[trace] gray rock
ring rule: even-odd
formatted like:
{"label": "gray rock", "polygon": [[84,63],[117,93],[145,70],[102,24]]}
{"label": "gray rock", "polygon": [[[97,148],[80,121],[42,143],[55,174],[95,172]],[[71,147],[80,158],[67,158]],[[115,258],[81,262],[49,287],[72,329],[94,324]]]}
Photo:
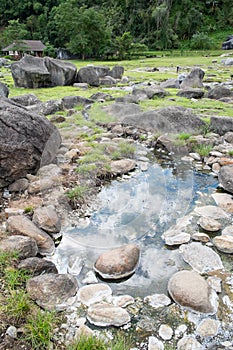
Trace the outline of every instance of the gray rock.
{"label": "gray rock", "polygon": [[11,100],[18,104],[22,106],[29,106],[41,103],[41,102],[36,95],[32,94],[23,94],[25,95],[20,95],[12,97],[9,99]]}
{"label": "gray rock", "polygon": [[197,207],[194,209],[194,213],[203,217],[205,217],[217,219],[224,219],[228,218],[228,216],[226,212],[223,209],[213,205],[206,205],[208,206]]}
{"label": "gray rock", "polygon": [[9,326],[6,331],[6,335],[7,335],[12,338],[15,339],[17,339],[17,328],[14,326]]}
{"label": "gray rock", "polygon": [[96,283],[98,284],[93,284],[81,287],[78,292],[77,296],[79,301],[83,304],[87,306],[89,306],[96,303],[110,299],[112,295],[112,291],[110,287],[106,284],[100,283]]}
{"label": "gray rock", "polygon": [[233,95],[233,91],[226,87],[221,85],[216,87],[215,87],[208,92],[206,97],[212,99],[214,99],[219,100],[220,98],[227,97],[232,97]]}
{"label": "gray rock", "polygon": [[220,235],[222,236],[218,236],[214,237],[213,242],[215,246],[219,251],[229,254],[233,254],[233,236],[229,235]]}
{"label": "gray rock", "polygon": [[9,89],[8,89],[7,85],[1,82],[0,83],[0,96],[7,97],[8,97],[9,93]]}
{"label": "gray rock", "polygon": [[169,79],[161,83],[160,86],[163,88],[177,88],[178,90],[179,86],[179,82],[178,79],[172,78]]}
{"label": "gray rock", "polygon": [[210,129],[215,132],[219,134],[219,135],[223,135],[228,132],[233,131],[233,119],[232,117],[222,116],[211,116],[210,121]]}
{"label": "gray rock", "polygon": [[108,73],[108,75],[112,76],[115,79],[122,79],[122,77],[124,73],[124,68],[123,66],[119,66],[117,65],[113,67]]}
{"label": "gray rock", "polygon": [[78,286],[76,278],[71,275],[67,274],[46,274],[38,276],[32,278],[27,281],[26,288],[30,298],[34,300],[38,305],[45,309],[52,310],[59,306],[59,304],[66,305],[64,304],[69,303],[69,299],[75,296],[78,290]]}
{"label": "gray rock", "polygon": [[106,303],[96,303],[88,308],[87,317],[88,321],[93,324],[97,326],[105,327],[108,326],[113,326],[118,327],[122,326],[130,321],[130,317],[128,313],[125,309]]}
{"label": "gray rock", "polygon": [[78,88],[83,90],[87,90],[89,86],[87,83],[75,83],[74,82],[73,87]]}
{"label": "gray rock", "polygon": [[171,299],[167,296],[164,294],[154,294],[152,295],[147,296],[144,298],[144,302],[146,302],[154,308],[156,309],[162,307],[169,305],[171,303]]}
{"label": "gray rock", "polygon": [[176,273],[171,277],[168,283],[168,291],[174,301],[182,306],[187,307],[195,311],[205,313],[212,313],[216,312],[214,305],[212,305],[211,300],[211,289],[208,285],[204,278],[197,273],[193,271],[187,271],[183,270]]}
{"label": "gray rock", "polygon": [[43,160],[44,165],[53,161],[60,146],[61,140],[60,134],[55,126],[44,117],[39,115],[33,114],[26,111],[24,107],[19,107],[14,104],[14,102],[2,97],[0,100],[0,161],[1,165],[0,180],[0,188],[5,186],[20,178],[22,178],[28,173],[34,173],[37,171]]}
{"label": "gray rock", "polygon": [[183,338],[178,341],[177,346],[177,350],[204,350],[204,348],[194,337],[190,336],[184,336]]}
{"label": "gray rock", "polygon": [[133,125],[146,130],[154,132],[173,133],[177,134],[183,131],[189,132],[193,132],[198,130],[204,125],[203,121],[192,113],[190,110],[180,106],[176,107],[168,107],[157,110],[144,112],[137,114],[127,115],[126,117],[123,113],[119,118],[124,124]]}
{"label": "gray rock", "polygon": [[54,263],[50,261],[40,258],[36,257],[32,257],[21,261],[18,266],[18,269],[27,270],[33,275],[31,276],[35,276],[43,274],[54,273],[58,273],[58,271]]}
{"label": "gray rock", "polygon": [[217,335],[220,324],[220,321],[215,320],[210,318],[205,318],[207,319],[202,320],[200,324],[198,325],[197,330],[197,334],[198,334],[203,337],[213,337]]}
{"label": "gray rock", "polygon": [[219,181],[225,190],[231,193],[233,193],[233,164],[229,164],[231,165],[226,165],[221,168],[219,175]]}
{"label": "gray rock", "polygon": [[177,96],[184,97],[190,99],[194,98],[195,99],[199,99],[203,97],[204,95],[204,91],[200,89],[188,88],[184,89],[180,89],[182,90],[178,91]]}
{"label": "gray rock", "polygon": [[62,110],[63,108],[61,100],[50,100],[48,101],[34,105],[31,105],[26,107],[28,111],[40,114],[41,115],[47,116]]}
{"label": "gray rock", "polygon": [[[230,58],[230,57],[226,59],[224,63],[226,66],[230,66],[233,65],[233,58]],[[231,40],[232,44],[232,48],[233,46],[233,40]]]}
{"label": "gray rock", "polygon": [[0,240],[0,251],[3,252],[12,253],[17,252],[19,258],[23,259],[36,256],[38,252],[38,249],[36,241],[32,238],[30,237],[26,237],[18,235],[14,235],[7,238]]}
{"label": "gray rock", "polygon": [[50,121],[53,123],[61,123],[65,121],[67,119],[62,115],[56,114],[54,115],[50,118]]}
{"label": "gray rock", "polygon": [[103,107],[103,111],[107,113],[113,117],[117,119],[121,119],[125,116],[128,115],[132,115],[137,114],[141,112],[141,107],[134,103],[126,103],[116,102]]}
{"label": "gray rock", "polygon": [[196,242],[191,243],[186,245],[182,245],[179,250],[185,262],[186,262],[196,271],[202,274],[207,272],[224,269],[221,259],[217,253],[212,250],[212,249],[197,242]]}
{"label": "gray rock", "polygon": [[7,227],[8,231],[15,234],[19,234],[33,238],[36,242],[39,249],[39,252],[44,255],[53,253],[55,248],[54,243],[50,236],[45,232],[40,229],[31,221],[26,217],[22,215],[11,216],[7,221]]}
{"label": "gray rock", "polygon": [[77,70],[76,66],[70,62],[64,61],[65,60],[54,59],[50,57],[45,57],[44,60],[45,61],[45,65],[47,68],[50,74],[50,78],[51,84],[50,86],[61,86],[72,85],[75,81]]}
{"label": "gray rock", "polygon": [[224,235],[233,236],[233,225],[232,225],[225,227],[223,231],[222,230],[222,235]]}
{"label": "gray rock", "polygon": [[86,83],[90,85],[91,86],[99,86],[99,75],[96,70],[94,66],[88,66],[80,68],[77,74],[77,82],[80,83]]}
{"label": "gray rock", "polygon": [[46,192],[54,187],[58,185],[58,182],[56,181],[52,178],[42,178],[42,179],[35,181],[31,182],[29,185],[28,189],[28,193],[33,194],[35,194],[41,192]]}
{"label": "gray rock", "polygon": [[115,99],[109,94],[101,92],[96,92],[98,93],[93,93],[95,94],[91,95],[90,99],[92,100],[103,101],[110,101]]}
{"label": "gray rock", "polygon": [[155,86],[154,87],[138,88],[134,88],[132,92],[132,94],[136,96],[139,99],[137,100],[152,99],[156,96],[162,98],[169,94],[161,87]]}
{"label": "gray rock", "polygon": [[23,192],[27,189],[29,185],[29,181],[25,178],[23,178],[18,180],[17,180],[10,185],[9,187],[9,191],[12,192]]}
{"label": "gray rock", "polygon": [[122,295],[118,296],[113,296],[112,299],[112,303],[114,306],[123,307],[123,308],[129,305],[134,303],[135,301],[133,297],[129,295]]}
{"label": "gray rock", "polygon": [[228,131],[230,132],[225,132],[227,133],[223,136],[225,141],[227,141],[229,143],[233,144],[233,131]]}
{"label": "gray rock", "polygon": [[181,90],[182,89],[193,88],[199,88],[203,87],[203,83],[202,81],[204,77],[205,73],[202,69],[198,68],[193,68],[191,72],[186,76],[180,85]]}
{"label": "gray rock", "polygon": [[34,210],[33,218],[32,221],[39,227],[45,231],[49,233],[55,233],[60,232],[61,228],[61,221],[56,212],[53,206],[47,206],[43,207],[39,207]]}
{"label": "gray rock", "polygon": [[78,105],[83,105],[81,106],[89,105],[95,102],[94,100],[79,96],[66,96],[62,99],[62,103],[63,109],[70,109]]}
{"label": "gray rock", "polygon": [[210,232],[214,232],[218,231],[222,228],[222,224],[216,220],[212,218],[205,217],[201,217],[198,221],[197,223],[201,226],[201,228],[205,230],[206,231]]}
{"label": "gray rock", "polygon": [[102,78],[99,78],[99,81],[100,85],[108,86],[112,86],[116,85],[117,81],[113,77],[109,76],[106,76]]}
{"label": "gray rock", "polygon": [[139,248],[134,244],[129,244],[111,250],[106,252],[99,256],[99,257],[95,263],[94,268],[96,272],[106,279],[121,279],[130,275],[133,274],[137,266],[139,260],[140,252]]}

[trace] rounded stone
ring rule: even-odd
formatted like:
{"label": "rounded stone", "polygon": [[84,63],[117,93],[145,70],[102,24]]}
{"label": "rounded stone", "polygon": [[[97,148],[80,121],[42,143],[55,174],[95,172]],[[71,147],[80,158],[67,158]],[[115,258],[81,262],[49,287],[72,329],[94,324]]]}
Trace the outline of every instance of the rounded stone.
{"label": "rounded stone", "polygon": [[111,298],[112,292],[111,288],[106,284],[101,283],[93,284],[81,287],[78,292],[77,295],[79,301],[83,304],[87,306],[89,306],[95,303]]}
{"label": "rounded stone", "polygon": [[61,227],[61,221],[56,212],[53,206],[49,205],[50,206],[40,207],[35,209],[33,216],[33,222],[39,227],[45,231],[49,233],[56,233],[60,231]]}
{"label": "rounded stone", "polygon": [[177,346],[177,350],[204,350],[204,348],[194,337],[190,336],[184,336],[183,338],[178,341]]}
{"label": "rounded stone", "polygon": [[140,251],[137,245],[133,244],[129,244],[111,250],[106,252],[99,256],[94,266],[95,271],[99,274],[106,279],[121,279],[129,276],[134,273],[139,260]]}
{"label": "rounded stone", "polygon": [[170,304],[171,303],[171,299],[167,296],[164,294],[155,294],[147,296],[144,298],[144,302],[148,302],[152,307],[157,309],[158,308],[166,306]]}
{"label": "rounded stone", "polygon": [[162,324],[159,328],[159,336],[164,340],[169,340],[171,339],[173,335],[173,331],[171,327],[165,324]]}
{"label": "rounded stone", "polygon": [[105,327],[108,326],[114,326],[119,327],[123,325],[128,323],[130,321],[130,317],[128,313],[125,309],[106,303],[97,303],[89,307],[87,315],[87,318],[89,322],[97,326]]}
{"label": "rounded stone", "polygon": [[188,271],[184,270],[176,273],[171,277],[168,283],[168,291],[174,301],[180,305],[186,307],[190,308],[193,310],[204,313],[211,313],[215,312],[214,307],[210,302],[211,290],[204,278],[197,273],[193,271]]}
{"label": "rounded stone", "polygon": [[164,350],[164,346],[162,342],[157,338],[153,336],[150,336],[149,339],[148,346],[148,350]]}
{"label": "rounded stone", "polygon": [[225,190],[231,193],[233,193],[233,164],[229,164],[231,165],[226,165],[221,168],[219,175],[219,181]]}
{"label": "rounded stone", "polygon": [[36,242],[33,238],[18,235],[14,235],[7,238],[0,240],[0,252],[12,253],[17,252],[19,258],[23,259],[36,256],[38,252],[38,248]]}
{"label": "rounded stone", "polygon": [[219,236],[216,236],[213,240],[213,242],[215,246],[219,251],[230,254],[233,254],[233,236],[227,235],[223,235]]}
{"label": "rounded stone", "polygon": [[30,298],[34,300],[38,305],[45,309],[52,310],[59,306],[59,304],[65,304],[69,298],[74,297],[78,290],[78,286],[76,278],[71,275],[67,274],[46,274],[38,276],[32,278],[27,281],[26,288]]}
{"label": "rounded stone", "polygon": [[201,228],[209,232],[214,232],[218,231],[222,228],[222,224],[216,220],[211,218],[206,217],[202,217],[198,220],[198,224],[202,227]]}
{"label": "rounded stone", "polygon": [[36,257],[32,257],[21,261],[18,266],[18,269],[21,269],[30,271],[32,274],[34,276],[46,273],[58,273],[58,271],[54,263],[50,261]]}
{"label": "rounded stone", "polygon": [[205,337],[212,337],[216,335],[217,335],[220,324],[220,322],[213,319],[208,318],[206,319],[205,319],[199,324],[197,328],[197,332],[200,336]]}

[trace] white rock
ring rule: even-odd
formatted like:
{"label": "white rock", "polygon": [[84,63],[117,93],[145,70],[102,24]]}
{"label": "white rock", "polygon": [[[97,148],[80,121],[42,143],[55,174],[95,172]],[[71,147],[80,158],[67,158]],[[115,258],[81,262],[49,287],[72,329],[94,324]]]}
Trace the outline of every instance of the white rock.
{"label": "white rock", "polygon": [[98,283],[98,280],[94,272],[92,271],[88,271],[85,276],[85,277],[82,281],[83,284],[94,284]]}
{"label": "white rock", "polygon": [[17,339],[17,329],[16,327],[11,325],[11,326],[8,327],[6,331],[6,334],[12,338],[15,339]]}
{"label": "white rock", "polygon": [[180,325],[176,328],[175,333],[176,337],[181,337],[179,336],[184,335],[187,329],[187,326],[185,324],[181,324],[183,325]]}
{"label": "white rock", "polygon": [[88,309],[87,318],[89,322],[97,326],[105,327],[106,326],[117,326],[119,327],[124,325],[130,322],[130,317],[128,313],[125,309],[106,303],[96,303],[98,304],[91,305]]}
{"label": "white rock", "polygon": [[116,306],[123,307],[123,308],[129,305],[134,303],[134,298],[132,296],[128,295],[124,295],[120,296],[113,296],[112,299],[112,304]]}
{"label": "white rock", "polygon": [[194,209],[194,213],[196,213],[196,214],[204,217],[208,217],[216,219],[223,219],[228,218],[228,216],[226,212],[223,209],[216,206],[210,205],[206,205],[208,206],[197,207]]}
{"label": "white rock", "polygon": [[233,236],[233,225],[232,225],[225,227],[223,231],[222,230],[222,235],[224,235]]}
{"label": "white rock", "polygon": [[185,336],[180,340],[178,341],[177,346],[177,350],[204,350],[204,348],[194,337],[190,336]]}
{"label": "white rock", "polygon": [[146,296],[144,299],[144,301],[149,303],[152,307],[157,309],[158,308],[166,306],[170,304],[171,303],[171,299],[167,296],[164,294],[152,294],[154,295]]}
{"label": "white rock", "polygon": [[205,246],[200,243],[196,242],[194,242],[187,245],[182,245],[179,249],[180,253],[181,253],[184,260],[196,271],[200,273],[203,273],[216,270],[220,270],[224,268],[221,259],[217,253],[213,250],[210,248]]}
{"label": "white rock", "polygon": [[81,287],[78,291],[77,296],[79,301],[83,304],[87,306],[89,306],[93,304],[104,300],[108,300],[110,299],[112,295],[112,291],[110,287],[106,284],[100,283],[98,284],[93,284]]}
{"label": "white rock", "polygon": [[190,156],[195,160],[200,161],[201,160],[201,156],[197,153],[189,153]]}
{"label": "white rock", "polygon": [[164,346],[162,342],[157,338],[153,336],[150,336],[149,339],[148,346],[148,350],[164,350]]}
{"label": "white rock", "polygon": [[198,221],[197,223],[205,230],[210,232],[214,232],[218,231],[222,228],[222,224],[216,220],[212,218],[206,217],[201,217]]}
{"label": "white rock", "polygon": [[197,232],[195,233],[191,236],[192,240],[198,241],[204,243],[206,243],[210,241],[210,237],[206,234],[201,232]]}
{"label": "white rock", "polygon": [[208,337],[217,335],[220,324],[220,322],[210,318],[206,318],[208,319],[205,319],[198,325],[197,330],[197,334],[201,335],[203,337]]}
{"label": "white rock", "polygon": [[172,236],[167,236],[165,239],[165,243],[170,246],[174,245],[178,245],[182,244],[187,243],[189,242],[191,237],[190,234],[183,232],[181,232],[176,235]]}
{"label": "white rock", "polygon": [[213,290],[214,290],[218,293],[221,293],[222,288],[221,287],[222,280],[219,278],[215,276],[211,276],[207,278],[207,282]]}
{"label": "white rock", "polygon": [[164,340],[169,340],[171,339],[173,335],[173,331],[171,327],[165,324],[162,324],[159,328],[159,336]]}
{"label": "white rock", "polygon": [[68,273],[74,275],[78,276],[82,270],[82,269],[84,265],[84,260],[78,257],[74,259],[72,259],[70,260],[67,268]]}

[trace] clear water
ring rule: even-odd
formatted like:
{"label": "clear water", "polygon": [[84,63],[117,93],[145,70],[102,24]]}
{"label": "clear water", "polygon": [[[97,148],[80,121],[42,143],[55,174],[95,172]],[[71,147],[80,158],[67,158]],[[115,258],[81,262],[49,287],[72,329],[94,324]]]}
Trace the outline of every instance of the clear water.
{"label": "clear water", "polygon": [[167,249],[161,237],[162,233],[175,223],[177,219],[186,215],[191,212],[200,193],[210,193],[214,191],[218,183],[212,176],[195,172],[185,163],[161,165],[156,162],[148,166],[147,172],[137,171],[129,177],[113,182],[101,190],[93,207],[91,217],[80,220],[75,228],[69,228],[63,233],[63,237],[55,255],[56,262],[60,267],[60,272],[66,272],[68,266],[77,259],[78,270],[83,267],[78,277],[80,284],[86,272],[92,268],[98,256],[105,251],[123,244],[134,243],[140,245],[141,255],[140,262],[134,275],[124,282],[111,284],[115,294],[130,294],[134,296],[144,296],[149,294],[166,292],[167,282],[169,277],[185,265],[179,254],[177,249]]}

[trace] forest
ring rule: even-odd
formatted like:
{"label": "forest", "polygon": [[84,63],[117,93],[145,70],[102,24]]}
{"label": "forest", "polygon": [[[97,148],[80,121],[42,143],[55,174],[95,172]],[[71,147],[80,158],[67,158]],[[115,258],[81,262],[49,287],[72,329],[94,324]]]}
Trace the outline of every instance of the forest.
{"label": "forest", "polygon": [[[149,50],[196,49],[219,49],[219,42],[213,40],[213,36],[222,33],[233,34],[233,11],[232,0],[64,0],[43,0],[39,2],[35,0],[20,1],[16,0],[0,0],[0,49],[15,41],[24,39],[33,40],[41,40],[47,47],[47,54],[53,56],[59,47],[66,48],[73,54],[83,58],[88,57],[98,58],[103,57],[107,58],[116,53],[122,59],[131,53]],[[221,40],[225,39],[223,34]]]}

